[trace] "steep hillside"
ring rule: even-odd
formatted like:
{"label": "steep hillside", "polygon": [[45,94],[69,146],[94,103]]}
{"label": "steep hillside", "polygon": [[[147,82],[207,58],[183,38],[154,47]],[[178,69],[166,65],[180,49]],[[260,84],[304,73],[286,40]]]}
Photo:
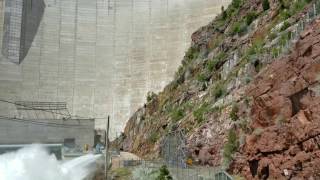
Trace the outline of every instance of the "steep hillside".
{"label": "steep hillside", "polygon": [[[315,98],[310,91],[304,90],[316,82],[315,75],[317,71],[317,61],[304,63],[297,61],[306,56],[313,58],[313,54],[309,47],[304,46],[303,41],[309,37],[316,36],[315,30],[303,36],[299,34],[308,22],[315,16],[308,13],[320,11],[319,6],[313,6],[314,2],[307,0],[298,0],[294,1],[284,0],[233,0],[227,9],[222,8],[222,13],[206,26],[201,28],[192,35],[192,45],[185,55],[173,81],[159,94],[150,93],[147,98],[148,102],[129,119],[121,139],[122,148],[145,157],[154,158],[159,156],[161,142],[168,133],[177,130],[181,130],[185,132],[187,139],[188,155],[193,161],[202,165],[221,166],[230,167],[230,172],[238,173],[248,178],[253,178],[250,168],[249,160],[259,161],[266,156],[265,163],[273,160],[268,155],[261,155],[260,146],[266,147],[284,144],[274,151],[287,151],[290,146],[282,136],[289,136],[285,131],[279,138],[274,134],[275,140],[255,141],[257,137],[268,138],[267,132],[279,132],[287,130],[286,124],[299,115],[302,107],[313,106],[310,99]],[[291,52],[290,49],[298,40],[301,47]],[[265,166],[258,164],[256,170],[261,174]],[[295,105],[302,98],[306,99],[306,104]],[[279,121],[281,126],[274,125]],[[289,59],[285,54],[291,54]],[[305,138],[314,136],[304,136]]]}
{"label": "steep hillside", "polygon": [[253,97],[250,117],[252,120],[249,127],[255,131],[248,134],[245,142],[237,154],[234,162],[231,166],[235,173],[239,173],[244,175],[248,178],[255,177],[259,179],[267,179],[267,177],[273,179],[297,177],[301,179],[311,177],[320,178],[320,139],[320,65],[320,20],[317,20],[301,34],[301,38],[297,43],[291,54],[282,58],[278,59],[263,70],[249,86],[246,90],[247,95]]}

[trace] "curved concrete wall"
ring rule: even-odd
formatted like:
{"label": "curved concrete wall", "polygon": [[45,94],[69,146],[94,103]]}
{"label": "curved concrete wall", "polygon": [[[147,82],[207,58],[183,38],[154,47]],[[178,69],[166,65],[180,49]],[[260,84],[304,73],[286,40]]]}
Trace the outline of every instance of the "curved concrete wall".
{"label": "curved concrete wall", "polygon": [[[105,127],[106,115],[111,114],[111,130],[112,136],[121,131],[126,121],[133,112],[145,102],[147,92],[152,91],[156,92],[160,90],[171,80],[183,57],[185,51],[190,44],[190,36],[196,29],[212,20],[222,5],[227,6],[230,0],[96,0],[45,0],[45,10],[33,43],[27,55],[20,65],[12,64],[2,57],[0,67],[0,98],[12,100],[53,101],[66,101],[72,114],[87,117],[97,117],[96,127]],[[0,103],[0,115],[17,115],[13,107]],[[2,0],[0,5],[4,7]]]}

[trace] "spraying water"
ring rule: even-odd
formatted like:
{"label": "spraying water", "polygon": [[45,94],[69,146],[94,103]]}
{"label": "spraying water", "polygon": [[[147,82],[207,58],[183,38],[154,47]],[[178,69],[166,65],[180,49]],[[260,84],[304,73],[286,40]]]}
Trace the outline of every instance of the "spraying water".
{"label": "spraying water", "polygon": [[93,167],[89,167],[101,156],[99,155],[86,155],[64,163],[59,162],[54,155],[50,155],[44,148],[39,145],[32,145],[32,146],[21,149],[16,152],[5,154],[0,157],[0,180],[82,180],[90,174],[94,169]]}

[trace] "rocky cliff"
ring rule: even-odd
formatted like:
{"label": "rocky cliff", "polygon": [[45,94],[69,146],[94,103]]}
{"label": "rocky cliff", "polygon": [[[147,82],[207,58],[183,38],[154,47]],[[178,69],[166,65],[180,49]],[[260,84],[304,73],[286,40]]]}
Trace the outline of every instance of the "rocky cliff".
{"label": "rocky cliff", "polygon": [[241,148],[232,165],[233,173],[239,173],[244,175],[248,178],[265,179],[269,178],[274,179],[295,177],[299,179],[312,177],[320,178],[320,168],[318,165],[320,161],[320,86],[319,82],[320,74],[320,21],[317,20],[301,34],[301,38],[296,44],[290,55],[276,60],[262,71],[249,86],[246,91],[247,95],[253,97],[253,103],[251,107],[251,119],[250,128],[257,131],[247,135],[245,144]]}
{"label": "rocky cliff", "polygon": [[233,0],[227,9],[222,8],[222,13],[206,26],[201,28],[192,35],[192,45],[186,54],[172,82],[159,94],[150,93],[147,98],[148,102],[130,118],[120,139],[123,150],[130,151],[144,157],[153,158],[158,157],[161,150],[161,143],[168,133],[179,130],[186,134],[188,157],[200,165],[223,166],[229,169],[231,173],[240,175],[249,179],[297,177],[311,177],[312,167],[317,161],[318,136],[317,95],[318,91],[317,85],[319,65],[318,50],[318,23],[315,15],[320,6],[313,1],[305,0],[288,1],[284,0]]}

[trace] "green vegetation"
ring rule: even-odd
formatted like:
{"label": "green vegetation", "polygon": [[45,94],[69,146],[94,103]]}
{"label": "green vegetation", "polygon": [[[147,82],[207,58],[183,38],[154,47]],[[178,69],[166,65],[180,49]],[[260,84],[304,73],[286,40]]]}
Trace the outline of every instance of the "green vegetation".
{"label": "green vegetation", "polygon": [[118,180],[127,180],[131,179],[131,171],[127,168],[118,168],[116,169],[115,169],[111,171],[111,176],[112,174],[113,179]]}
{"label": "green vegetation", "polygon": [[193,109],[194,105],[193,105],[192,101],[186,101],[182,106],[182,108],[186,111]]}
{"label": "green vegetation", "polygon": [[265,11],[269,9],[270,7],[269,0],[263,0],[262,4],[263,6],[263,10]]}
{"label": "green vegetation", "polygon": [[204,73],[201,73],[197,75],[197,80],[200,82],[207,82],[210,78],[211,77],[207,77]]}
{"label": "green vegetation", "polygon": [[217,106],[213,107],[211,111],[214,112],[222,113],[220,112],[222,111],[224,107],[220,106]]}
{"label": "green vegetation", "polygon": [[253,55],[262,54],[264,50],[264,44],[263,40],[259,39],[258,39],[254,41],[251,47],[247,50],[247,54],[250,56]]}
{"label": "green vegetation", "polygon": [[232,0],[232,3],[231,4],[226,11],[227,12],[223,15],[221,16],[223,17],[222,20],[226,20],[231,17],[233,17],[239,13],[239,10],[242,3],[242,0]]}
{"label": "green vegetation", "polygon": [[189,62],[195,59],[199,56],[199,49],[194,47],[190,47],[186,53],[186,58],[188,62]]}
{"label": "green vegetation", "polygon": [[183,66],[181,66],[177,69],[179,70],[175,73],[175,80],[173,84],[172,85],[174,90],[179,84],[183,84],[183,83],[185,79],[184,78],[185,70]]}
{"label": "green vegetation", "polygon": [[290,5],[291,0],[279,0],[280,4],[280,7],[283,9],[285,9],[289,7]]}
{"label": "green vegetation", "polygon": [[247,31],[247,24],[245,22],[241,21],[239,22],[235,22],[231,28],[231,35],[236,35],[236,34],[240,35]]}
{"label": "green vegetation", "polygon": [[153,100],[155,97],[156,99],[156,94],[153,92],[148,92],[147,95],[147,102],[149,102]]}
{"label": "green vegetation", "polygon": [[172,178],[168,169],[167,166],[163,165],[159,170],[160,173],[156,179],[157,180],[171,180],[174,178]]}
{"label": "green vegetation", "polygon": [[232,0],[232,4],[231,2],[232,7],[237,8],[239,8],[242,2],[242,0]]}
{"label": "green vegetation", "polygon": [[224,159],[224,163],[228,164],[232,159],[233,157],[233,155],[237,150],[239,146],[239,142],[237,138],[236,131],[234,129],[230,129],[228,135],[228,141],[224,146],[223,155]]}
{"label": "green vegetation", "polygon": [[226,57],[226,54],[223,52],[220,53],[214,58],[208,62],[207,67],[207,68],[209,71],[218,70],[220,65],[222,64]]}
{"label": "green vegetation", "polygon": [[224,84],[223,85],[220,81],[219,84],[218,82],[213,90],[213,95],[216,100],[222,97],[226,94],[226,90]]}
{"label": "green vegetation", "polygon": [[246,20],[246,24],[249,25],[258,17],[258,15],[254,10],[253,12],[249,12],[246,16],[245,18]]}
{"label": "green vegetation", "polygon": [[252,81],[252,78],[247,76],[245,78],[245,83],[248,84]]}
{"label": "green vegetation", "polygon": [[153,131],[150,135],[148,139],[150,143],[154,144],[155,143],[158,141],[159,137],[158,133],[156,132],[158,131]]}
{"label": "green vegetation", "polygon": [[289,41],[291,36],[291,32],[287,32],[285,33],[280,36],[279,43],[282,47],[283,46]]}
{"label": "green vegetation", "polygon": [[173,179],[169,172],[168,168],[165,166],[163,166],[158,169],[149,168],[145,167],[141,167],[135,168],[132,174],[133,174],[133,179],[146,180],[171,180]]}
{"label": "green vegetation", "polygon": [[297,0],[293,2],[294,1],[288,0],[280,0],[281,9],[280,16],[283,20],[285,20],[303,10],[306,5],[312,1],[310,0]]}
{"label": "green vegetation", "polygon": [[281,27],[280,31],[284,31],[285,30],[292,25],[287,21],[284,21],[283,25]]}
{"label": "green vegetation", "polygon": [[226,11],[225,10],[223,5],[221,8],[222,15],[222,19],[225,20],[226,20],[228,16]]}
{"label": "green vegetation", "polygon": [[271,50],[271,53],[273,57],[277,57],[279,53],[279,49],[277,47],[273,47]]}
{"label": "green vegetation", "polygon": [[277,37],[277,33],[273,32],[272,32],[268,35],[268,39],[271,41],[273,40]]}
{"label": "green vegetation", "polygon": [[173,122],[177,122],[183,118],[185,114],[184,113],[183,109],[181,108],[174,108],[171,113],[170,116]]}
{"label": "green vegetation", "polygon": [[234,104],[232,107],[232,109],[230,113],[230,119],[233,121],[237,121],[239,118],[237,114],[239,110],[239,108],[237,104]]}
{"label": "green vegetation", "polygon": [[204,116],[209,110],[209,104],[205,103],[203,104],[197,109],[193,112],[193,115],[194,117],[197,121],[199,123],[203,122],[205,119],[204,120]]}

